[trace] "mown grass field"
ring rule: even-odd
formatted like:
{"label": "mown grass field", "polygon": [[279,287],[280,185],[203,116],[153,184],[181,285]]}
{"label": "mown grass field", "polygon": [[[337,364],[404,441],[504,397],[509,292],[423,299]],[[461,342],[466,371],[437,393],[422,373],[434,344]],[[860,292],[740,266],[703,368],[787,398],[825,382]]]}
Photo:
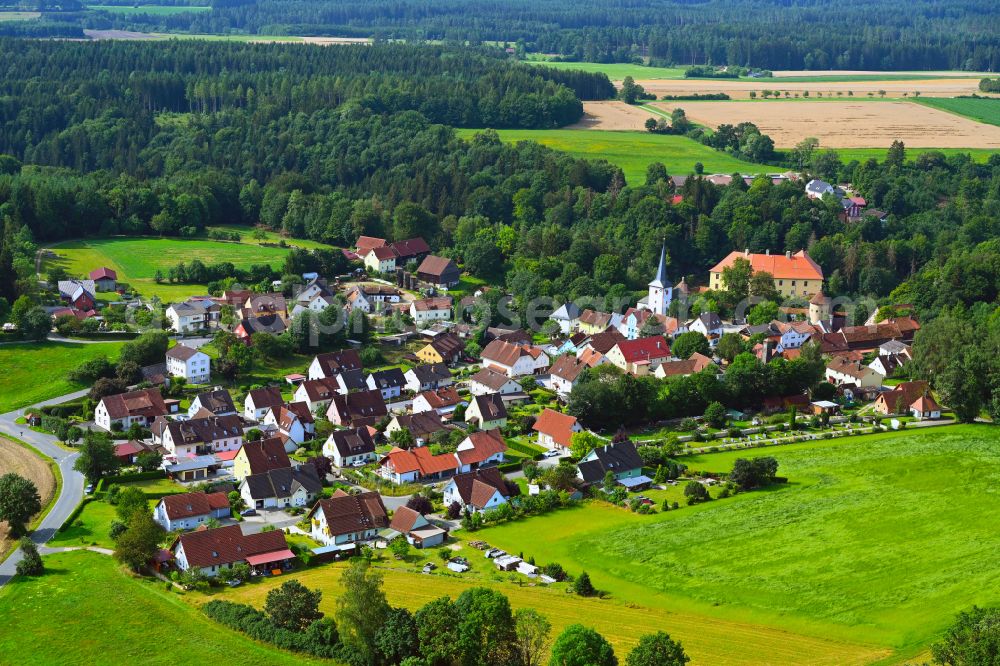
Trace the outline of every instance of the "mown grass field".
{"label": "mown grass field", "polygon": [[76,664],[144,664],[170,666],[201,663],[234,664],[262,666],[324,663],[258,643],[212,621],[175,592],[167,592],[161,583],[138,580],[123,572],[111,557],[86,550],[46,556],[46,575],[36,579],[17,579],[0,588],[0,614],[5,620],[0,636],[0,662],[25,665]]}
{"label": "mown grass field", "polygon": [[[997,150],[991,149],[973,148],[969,149],[961,148],[906,148],[906,157],[908,161],[914,161],[920,154],[931,153],[940,153],[946,156],[963,155],[969,155],[974,162],[983,163],[987,161],[991,155],[996,154]],[[863,161],[874,158],[880,162],[884,161],[888,149],[874,148],[840,148],[835,150],[842,162],[847,163],[853,160]],[[821,145],[819,150],[826,150]]]}
{"label": "mown grass field", "polygon": [[736,457],[772,455],[780,462],[779,474],[790,478],[789,485],[644,518],[600,503],[579,510],[578,521],[560,513],[482,531],[476,537],[511,551],[532,555],[540,562],[557,561],[572,572],[588,570],[596,586],[614,597],[684,614],[689,613],[780,629],[805,635],[893,649],[893,660],[919,655],[963,608],[1000,602],[1000,537],[987,517],[1000,513],[1000,430],[987,426],[955,426],[684,458],[692,469],[728,471]]}
{"label": "mown grass field", "polygon": [[3,379],[0,383],[0,414],[87,387],[67,380],[67,373],[85,361],[104,355],[114,362],[117,357],[123,342],[112,342],[96,344],[82,344],[44,342],[40,343],[9,344],[0,345],[0,366],[3,370]]}
{"label": "mown grass field", "polygon": [[[506,594],[514,608],[535,608],[545,615],[553,625],[553,637],[570,624],[581,622],[595,628],[612,643],[621,662],[643,634],[663,629],[682,641],[694,664],[735,665],[768,663],[830,665],[866,664],[884,656],[887,651],[877,648],[792,634],[781,630],[687,613],[677,613],[665,607],[649,607],[636,600],[589,599],[567,594],[563,583],[550,588],[518,585],[511,581],[524,577],[496,573],[480,551],[470,550],[473,571],[463,575],[445,573],[423,574],[383,562],[379,566],[385,582],[384,589],[391,604],[414,610],[441,596],[456,597],[469,587],[486,586]],[[334,614],[336,599],[341,591],[339,580],[344,564],[333,564],[294,574],[304,585],[324,591],[320,609]],[[267,591],[281,583],[280,578],[221,592],[225,598],[258,606],[263,604]],[[209,600],[192,595],[189,599],[197,603]],[[427,560],[438,559],[427,552]],[[559,514],[564,521],[572,516]]]}
{"label": "mown grass field", "polygon": [[625,63],[558,62],[541,59],[526,61],[530,64],[541,65],[564,70],[579,70],[589,72],[600,72],[605,74],[614,81],[621,81],[627,76],[631,76],[637,80],[664,79],[673,79],[684,78],[684,72],[686,68],[682,67],[667,68],[663,67],[654,67]]}
{"label": "mown grass field", "polygon": [[931,107],[959,115],[984,123],[995,125],[1000,125],[1000,99],[994,98],[924,98],[919,101]]}
{"label": "mown grass field", "polygon": [[211,11],[211,6],[155,5],[156,4],[135,6],[129,5],[88,5],[87,8],[94,11],[103,11],[116,14],[131,15],[146,14],[160,16],[170,16],[185,13],[197,13]]}
{"label": "mown grass field", "polygon": [[52,246],[51,250],[57,254],[58,258],[44,260],[42,268],[43,273],[51,266],[61,266],[71,275],[83,275],[95,268],[105,266],[116,270],[120,281],[128,283],[146,297],[157,296],[166,303],[206,292],[206,285],[157,283],[154,278],[158,269],[166,277],[170,268],[179,263],[198,259],[207,264],[229,261],[239,268],[248,268],[254,264],[281,265],[289,251],[285,248],[263,247],[255,242],[235,243],[198,239],[114,237],[110,238],[69,241]]}
{"label": "mown grass field", "polygon": [[[780,169],[743,161],[682,136],[662,135],[643,132],[564,130],[498,130],[501,139],[507,142],[534,141],[580,158],[593,159],[604,159],[622,168],[628,183],[634,185],[643,184],[647,166],[654,162],[662,162],[670,175],[685,175],[694,173],[694,163],[701,162],[706,173],[754,173],[776,171]],[[469,138],[478,130],[457,130],[460,137]]]}

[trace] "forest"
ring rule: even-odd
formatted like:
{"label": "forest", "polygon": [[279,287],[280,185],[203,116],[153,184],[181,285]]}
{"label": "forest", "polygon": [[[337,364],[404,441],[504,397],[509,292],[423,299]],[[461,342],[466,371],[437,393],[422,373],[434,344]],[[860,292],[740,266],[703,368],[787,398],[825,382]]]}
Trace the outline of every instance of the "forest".
{"label": "forest", "polygon": [[[491,130],[464,142],[444,122],[449,116],[431,103],[428,79],[443,78],[453,52],[447,48],[392,45],[338,49],[178,43],[0,43],[8,65],[0,85],[0,211],[0,294],[9,299],[32,289],[34,245],[72,237],[116,234],[196,236],[214,224],[261,224],[289,235],[347,247],[360,234],[401,238],[423,235],[439,253],[455,257],[476,277],[507,286],[522,309],[534,296],[634,298],[643,288],[658,257],[660,238],[668,244],[670,278],[694,283],[732,249],[781,252],[806,248],[825,270],[827,293],[912,303],[923,317],[947,308],[996,302],[1000,281],[996,240],[1000,233],[1000,156],[979,165],[966,156],[927,153],[910,162],[902,145],[895,145],[881,161],[843,163],[832,150],[797,156],[799,169],[834,182],[853,182],[871,206],[888,212],[887,222],[843,223],[837,203],[807,199],[800,183],[773,184],[769,178],[721,187],[691,176],[677,192],[664,167],[653,164],[643,182],[626,182],[620,169],[606,162],[577,159],[532,143],[505,146]],[[467,55],[469,68],[449,77],[458,89],[481,90],[507,72],[510,90],[552,89],[579,104],[579,98],[545,71],[536,75],[478,52]],[[357,70],[366,64],[404,72],[373,77],[313,73],[346,60]],[[733,305],[730,295],[708,293],[694,307],[725,311]],[[576,89],[606,77],[566,79]],[[395,94],[391,80],[412,92]],[[269,76],[283,66],[286,76]]]}
{"label": "forest", "polygon": [[211,11],[163,15],[158,13],[62,12],[47,14],[43,22],[0,24],[1,34],[42,34],[81,35],[81,27],[181,32],[351,36],[381,39],[447,40],[459,43],[508,42],[532,51],[557,54],[584,61],[625,62],[645,56],[657,63],[733,65],[771,69],[964,70],[989,71],[1000,70],[1000,19],[991,0],[958,0],[945,5],[935,0],[907,2],[905,12],[889,0],[847,0],[837,3],[772,0],[711,0],[704,2],[657,0],[609,4],[598,0],[570,0],[483,2],[467,0],[362,0],[345,4],[313,0],[213,0]]}

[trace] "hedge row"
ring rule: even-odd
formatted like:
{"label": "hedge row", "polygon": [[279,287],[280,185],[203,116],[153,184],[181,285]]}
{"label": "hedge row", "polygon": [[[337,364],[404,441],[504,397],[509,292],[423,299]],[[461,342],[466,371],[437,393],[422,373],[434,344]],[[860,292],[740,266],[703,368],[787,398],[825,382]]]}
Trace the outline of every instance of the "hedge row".
{"label": "hedge row", "polygon": [[310,654],[318,657],[332,659],[339,658],[343,651],[334,622],[325,618],[313,622],[306,631],[299,633],[278,627],[262,612],[248,605],[213,599],[201,608],[210,618],[232,629],[242,632],[255,639],[273,644],[283,649]]}
{"label": "hedge row", "polygon": [[74,522],[78,519],[87,504],[91,502],[94,499],[91,497],[85,497],[69,516],[63,524],[57,531],[59,532],[63,532],[70,528]]}

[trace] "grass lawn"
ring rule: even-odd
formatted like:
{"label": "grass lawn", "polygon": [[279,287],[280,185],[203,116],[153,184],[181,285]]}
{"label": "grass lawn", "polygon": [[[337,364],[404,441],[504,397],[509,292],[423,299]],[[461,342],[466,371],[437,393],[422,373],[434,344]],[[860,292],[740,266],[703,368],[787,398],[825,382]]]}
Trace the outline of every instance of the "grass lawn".
{"label": "grass lawn", "polygon": [[667,68],[663,67],[654,67],[625,63],[556,62],[541,59],[529,60],[529,64],[541,65],[563,70],[579,70],[587,72],[603,72],[612,80],[622,80],[627,76],[631,76],[637,80],[668,79],[682,79],[686,68],[682,67]]}
{"label": "grass lawn", "polygon": [[928,106],[968,118],[980,122],[993,125],[1000,125],[1000,99],[992,98],[921,98],[919,102]]}
{"label": "grass lawn", "polygon": [[155,295],[167,302],[206,292],[206,286],[197,284],[157,284],[154,279],[157,269],[166,277],[170,268],[182,261],[188,262],[196,258],[207,264],[225,261],[232,262],[236,267],[245,269],[254,264],[269,264],[280,267],[289,250],[285,248],[263,247],[255,243],[232,243],[199,239],[114,237],[110,238],[68,241],[50,247],[59,257],[45,260],[42,269],[43,274],[50,266],[61,266],[71,275],[85,274],[97,267],[104,266],[117,270],[119,278],[147,297]]}
{"label": "grass lawn", "polygon": [[112,549],[115,545],[109,534],[111,522],[117,519],[116,508],[106,502],[98,500],[94,500],[87,503],[80,515],[73,522],[72,526],[64,531],[57,532],[48,545],[52,547],[80,547],[95,546]]}
{"label": "grass lawn", "polygon": [[[750,163],[715,150],[683,136],[653,134],[644,132],[577,130],[498,130],[501,139],[508,142],[532,140],[551,148],[563,151],[577,158],[604,159],[622,168],[628,184],[637,185],[644,183],[647,165],[661,161],[671,175],[685,175],[693,173],[696,161],[702,163],[706,173],[746,173],[777,172],[780,168]],[[467,139],[477,131],[458,129],[458,135]]]}
{"label": "grass lawn", "polygon": [[[1000,479],[1000,430],[987,426],[955,426],[806,443],[760,450],[682,457],[691,468],[728,471],[736,457],[775,456],[789,485],[643,518],[597,502],[577,510],[579,518],[561,512],[485,530],[476,536],[494,545],[535,557],[539,562],[558,561],[572,573],[587,570],[598,588],[609,591],[614,598],[659,607],[682,615],[693,613],[861,645],[875,645],[894,650],[894,660],[916,657],[952,620],[955,613],[974,604],[987,605],[1000,602],[1000,538],[984,516],[1000,513],[1000,497],[994,492]],[[707,662],[716,663],[718,655],[693,652]]]}
{"label": "grass lawn", "polygon": [[[417,568],[386,560],[379,564],[385,580],[385,590],[390,604],[415,610],[430,601],[446,595],[454,598],[470,587],[486,586],[506,594],[514,608],[533,607],[545,615],[553,625],[553,637],[570,624],[581,622],[595,628],[612,643],[621,662],[642,635],[662,628],[683,641],[686,650],[699,664],[760,664],[764,654],[771,663],[848,664],[869,663],[881,653],[877,649],[788,634],[779,630],[687,614],[678,614],[664,608],[651,608],[618,600],[587,599],[566,593],[566,585],[560,584],[550,587],[516,585],[514,581],[527,581],[522,575],[497,573],[476,549],[467,549],[473,570],[462,576],[439,569],[432,575],[418,573]],[[337,563],[296,573],[296,577],[306,586],[323,590],[320,609],[333,614],[337,595],[341,592],[339,578],[345,565]],[[261,607],[268,590],[280,584],[282,579],[277,578],[220,592],[222,597]],[[426,561],[440,562],[435,553],[427,552],[411,559],[421,564]],[[557,513],[563,521],[572,520],[572,513]],[[197,595],[190,595],[188,600],[197,601]]]}
{"label": "grass lawn", "polygon": [[115,361],[123,342],[112,342],[96,344],[83,344],[42,342],[34,343],[0,345],[0,368],[4,368],[4,379],[0,384],[0,414],[85,388],[85,385],[70,382],[66,377],[68,372],[87,360],[103,355]]}
{"label": "grass lawn", "polygon": [[319,242],[306,239],[289,238],[285,237],[278,233],[271,230],[262,230],[264,233],[264,238],[260,240],[253,237],[256,229],[247,226],[229,225],[218,225],[214,226],[206,227],[206,231],[219,230],[239,233],[241,236],[241,243],[248,244],[259,245],[264,242],[269,243],[277,243],[283,240],[291,247],[295,247],[309,249],[335,249],[334,246]]}
{"label": "grass lawn", "polygon": [[77,550],[45,557],[46,574],[38,579],[16,579],[0,589],[0,614],[4,619],[4,631],[0,632],[0,654],[4,663],[31,664],[144,664],[172,666],[178,663],[205,663],[253,665],[289,665],[320,662],[258,643],[212,621],[174,592],[166,592],[162,583],[135,579],[122,572],[110,556]]}
{"label": "grass lawn", "polygon": [[197,13],[210,11],[211,7],[207,6],[167,5],[158,5],[153,4],[149,5],[128,6],[122,5],[87,5],[88,9],[96,11],[105,11],[111,13],[127,15],[133,15],[144,14],[162,16],[170,16],[183,13]]}

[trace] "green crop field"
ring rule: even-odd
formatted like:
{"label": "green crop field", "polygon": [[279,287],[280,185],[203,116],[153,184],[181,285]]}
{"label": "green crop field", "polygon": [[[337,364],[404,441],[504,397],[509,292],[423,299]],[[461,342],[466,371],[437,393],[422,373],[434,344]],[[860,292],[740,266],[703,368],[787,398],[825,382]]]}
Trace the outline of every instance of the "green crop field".
{"label": "green crop field", "polygon": [[59,257],[45,260],[42,267],[43,274],[50,266],[62,266],[71,275],[83,275],[97,267],[106,266],[116,270],[120,281],[127,282],[146,297],[156,295],[166,302],[205,292],[205,285],[156,283],[154,277],[158,269],[166,276],[170,268],[178,263],[198,259],[207,264],[229,261],[239,268],[248,268],[254,264],[269,264],[276,267],[281,265],[289,250],[285,248],[263,247],[254,242],[234,243],[197,239],[116,237],[112,238],[68,241],[50,247]]}
{"label": "green crop field", "polygon": [[0,11],[0,22],[30,20],[39,18],[42,15],[38,12],[28,11]]}
{"label": "green crop field", "polygon": [[1000,513],[1000,430],[989,426],[955,426],[777,447],[772,449],[706,455],[682,459],[695,470],[728,471],[736,457],[772,455],[780,462],[779,474],[790,478],[789,485],[644,518],[600,503],[576,510],[579,516],[559,512],[482,531],[477,538],[543,562],[558,561],[571,572],[589,571],[595,585],[618,599],[664,608],[678,614],[692,613],[776,628],[804,635],[892,649],[896,660],[919,656],[962,608],[1000,603],[1000,538],[988,516]]}
{"label": "green crop field", "polygon": [[96,11],[103,11],[111,13],[129,15],[147,14],[161,16],[170,16],[178,14],[195,12],[195,13],[211,11],[211,6],[202,6],[158,5],[152,4],[135,6],[129,5],[88,5],[87,8]]}
{"label": "green crop field", "polygon": [[[974,162],[983,163],[987,161],[991,155],[1000,152],[994,149],[967,148],[906,148],[906,156],[908,161],[914,161],[920,154],[931,153],[940,153],[946,156],[963,155],[969,155]],[[838,155],[842,162],[847,163],[853,160],[864,161],[873,158],[881,162],[885,159],[888,149],[876,148],[839,148],[834,150]],[[819,150],[825,150],[821,145]]]}
{"label": "green crop field", "polygon": [[73,664],[142,664],[170,666],[180,663],[237,663],[249,666],[311,664],[322,663],[302,655],[294,655],[249,639],[209,619],[175,592],[166,592],[162,582],[135,579],[122,571],[110,556],[85,551],[77,551],[45,556],[46,573],[38,579],[14,579],[0,590],[0,614],[5,620],[0,636],[0,662],[26,665]]}
{"label": "green crop field", "polygon": [[85,388],[86,386],[70,382],[66,376],[68,372],[85,361],[104,355],[114,362],[117,358],[122,342],[112,342],[96,344],[84,344],[44,342],[0,345],[0,368],[3,368],[4,378],[0,383],[0,414]]}
{"label": "green crop field", "polygon": [[612,80],[619,81],[630,75],[637,80],[670,79],[678,79],[683,78],[685,68],[681,67],[669,68],[648,66],[624,63],[557,62],[542,60],[528,60],[530,64],[542,65],[565,70],[579,70],[589,72],[603,72]]}
{"label": "green crop field", "polygon": [[[780,171],[780,168],[750,163],[715,150],[686,137],[639,132],[619,131],[563,130],[498,130],[502,141],[513,142],[531,140],[580,158],[593,159],[604,159],[622,168],[628,183],[635,185],[644,183],[647,165],[661,161],[671,175],[685,175],[693,173],[695,162],[702,162],[706,173],[755,173]],[[461,137],[470,138],[478,130],[456,130]]]}
{"label": "green crop field", "polygon": [[996,98],[924,98],[919,101],[925,105],[972,119],[979,122],[995,125],[1000,125],[1000,99]]}

